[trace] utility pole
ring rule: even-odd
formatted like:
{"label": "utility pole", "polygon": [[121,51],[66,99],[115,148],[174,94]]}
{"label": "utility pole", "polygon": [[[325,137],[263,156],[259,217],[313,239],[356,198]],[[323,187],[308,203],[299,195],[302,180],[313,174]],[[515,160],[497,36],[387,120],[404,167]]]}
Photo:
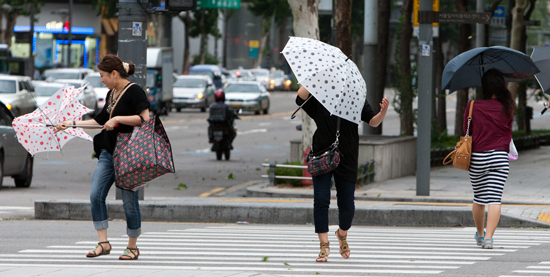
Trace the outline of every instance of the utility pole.
{"label": "utility pole", "polygon": [[[378,48],[378,0],[365,0],[364,15],[364,34],[363,57],[363,76],[366,83],[367,91],[367,101],[375,111],[379,108],[378,103],[381,103],[383,96],[383,90],[382,93],[375,91],[376,83],[374,76],[376,76],[376,60]],[[372,135],[378,135],[382,134],[382,123],[377,127],[372,127],[367,123],[363,122],[363,135],[371,134]]]}
{"label": "utility pole", "polygon": [[[419,45],[418,84],[418,107],[417,152],[416,192],[416,196],[429,196],[430,190],[430,167],[431,145],[432,102],[433,78],[433,56],[432,52],[433,44],[433,30],[431,22],[419,23],[419,35],[418,37]],[[419,11],[433,11],[433,0],[420,0],[420,4]]]}
{"label": "utility pole", "polygon": [[[484,47],[485,29],[485,24],[481,24],[479,23],[477,24],[476,25],[476,47]],[[477,1],[476,6],[476,10],[478,13],[485,12],[484,4],[484,0],[475,0]]]}
{"label": "utility pole", "polygon": [[69,4],[68,21],[68,52],[67,50],[68,56],[68,63],[67,67],[71,68],[71,54],[72,34],[72,20],[73,4],[73,0],[69,0]]}
{"label": "utility pole", "polygon": [[148,22],[145,8],[147,7],[147,0],[119,0],[118,7],[119,14],[118,21],[119,38],[118,45],[118,56],[125,62],[133,62],[136,66],[134,75],[128,79],[144,88],[146,84],[146,70],[147,42],[146,34]]}
{"label": "utility pole", "polygon": [[34,4],[30,2],[30,9],[29,7],[30,17],[30,27],[29,34],[30,32],[29,43],[29,58],[28,62],[27,75],[31,77],[32,79],[34,76],[34,55],[33,57],[34,43]]}

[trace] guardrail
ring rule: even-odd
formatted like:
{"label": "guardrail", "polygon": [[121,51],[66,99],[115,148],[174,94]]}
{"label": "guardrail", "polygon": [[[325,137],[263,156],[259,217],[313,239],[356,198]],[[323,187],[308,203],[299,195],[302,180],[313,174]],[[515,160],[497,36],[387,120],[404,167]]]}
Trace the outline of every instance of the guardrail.
{"label": "guardrail", "polygon": [[[270,163],[263,163],[262,166],[270,168],[269,175],[261,175],[262,178],[269,178],[269,186],[275,186],[275,179],[303,180],[312,180],[312,177],[295,176],[275,175],[275,168],[282,168],[307,169],[307,166],[303,165],[290,165]],[[358,169],[358,175],[356,184],[365,185],[370,183],[374,177],[374,160],[370,160],[365,164],[360,165]]]}

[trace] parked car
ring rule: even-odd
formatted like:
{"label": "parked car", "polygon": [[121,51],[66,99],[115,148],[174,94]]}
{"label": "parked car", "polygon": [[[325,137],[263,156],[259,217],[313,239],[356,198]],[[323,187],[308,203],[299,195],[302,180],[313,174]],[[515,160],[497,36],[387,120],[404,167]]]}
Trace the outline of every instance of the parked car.
{"label": "parked car", "polygon": [[291,81],[284,73],[284,71],[280,70],[275,70],[271,71],[271,76],[269,88],[271,90],[290,90]]}
{"label": "parked car", "polygon": [[83,105],[88,108],[94,110],[91,115],[95,115],[100,111],[98,107],[98,99],[94,87],[89,84],[86,80],[62,79],[57,79],[54,83],[64,84],[68,84],[73,86],[77,88],[81,87],[87,84],[84,90],[78,95],[76,99]]}
{"label": "parked car", "polygon": [[212,79],[215,86],[218,89],[223,87],[222,76],[222,70],[219,66],[215,65],[205,64],[198,64],[200,65],[195,65],[190,68],[188,74],[189,75],[206,75],[210,77]]}
{"label": "parked car", "polygon": [[26,76],[16,76],[0,75],[0,99],[5,105],[16,117],[34,111],[37,106],[34,97],[35,97],[34,88],[31,82],[31,78]]}
{"label": "parked car", "polygon": [[270,77],[270,72],[268,69],[260,68],[254,68],[256,69],[251,69],[251,70],[254,75],[256,79],[256,81],[258,81],[267,89],[269,89],[270,82],[271,76]]}
{"label": "parked car", "polygon": [[1,190],[4,177],[10,176],[14,179],[16,187],[28,187],[31,185],[33,174],[33,158],[19,142],[15,131],[12,125],[12,121],[14,120],[14,116],[4,103],[0,102],[0,182],[0,188]]}
{"label": "parked car", "polygon": [[258,81],[239,81],[235,82],[229,82],[224,89],[226,101],[233,109],[244,111],[252,111],[256,114],[265,113],[263,114],[268,114],[270,105],[270,94]]}
{"label": "parked car", "polygon": [[81,80],[85,78],[85,76],[89,74],[95,72],[91,69],[85,68],[57,68],[53,69],[48,69],[43,72],[40,79],[47,81],[52,82],[58,79],[77,79]]}
{"label": "parked car", "polygon": [[212,80],[207,75],[182,75],[177,77],[173,85],[173,90],[174,96],[172,104],[172,108],[176,108],[176,111],[180,112],[182,108],[200,108],[201,112],[205,112],[209,105],[215,101],[214,95],[215,87]]}
{"label": "parked car", "polygon": [[99,73],[100,72],[94,72],[89,74],[83,79],[87,82],[92,86],[94,87],[94,90],[96,94],[98,103],[98,108],[99,110],[103,109],[103,108],[105,104],[107,94],[109,90],[106,86],[106,85],[101,82],[101,77]]}

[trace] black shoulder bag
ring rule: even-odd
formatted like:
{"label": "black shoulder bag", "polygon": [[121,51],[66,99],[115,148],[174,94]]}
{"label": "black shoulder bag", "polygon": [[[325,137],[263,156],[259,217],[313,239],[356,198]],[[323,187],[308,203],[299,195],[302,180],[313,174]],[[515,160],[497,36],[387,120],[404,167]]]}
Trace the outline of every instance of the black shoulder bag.
{"label": "black shoulder bag", "polygon": [[308,160],[308,172],[313,176],[317,176],[331,171],[338,167],[342,155],[338,149],[339,141],[340,118],[338,116],[337,121],[337,126],[336,139],[334,143],[326,149],[317,153],[313,153],[310,151],[307,158]]}

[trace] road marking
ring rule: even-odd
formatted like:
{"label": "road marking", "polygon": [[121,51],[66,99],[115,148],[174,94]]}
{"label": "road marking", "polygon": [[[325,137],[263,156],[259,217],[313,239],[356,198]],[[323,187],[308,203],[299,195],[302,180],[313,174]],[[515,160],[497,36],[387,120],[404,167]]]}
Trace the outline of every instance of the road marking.
{"label": "road marking", "polygon": [[215,188],[207,192],[205,192],[199,195],[199,197],[207,197],[214,193],[221,191],[225,189],[224,187],[217,187],[219,188]]}
{"label": "road marking", "polygon": [[244,183],[232,186],[225,189],[219,192],[213,194],[213,196],[222,196],[227,194],[232,193],[238,190],[243,189],[249,186],[257,184],[261,182],[263,182],[263,180],[252,180]]}
{"label": "road marking", "polygon": [[[439,274],[445,271],[458,269],[465,265],[471,265],[515,252],[519,249],[542,244],[550,241],[540,236],[544,232],[516,230],[505,231],[497,230],[497,248],[488,251],[476,246],[472,236],[474,228],[437,228],[354,227],[353,233],[348,238],[353,254],[353,259],[347,260],[337,255],[330,255],[330,263],[322,264],[314,262],[319,250],[318,241],[312,226],[248,225],[235,225],[199,227],[195,226],[186,229],[170,230],[162,232],[145,232],[140,236],[139,245],[142,254],[139,260],[131,263],[141,269],[168,270],[234,271],[265,274],[281,274],[296,276],[312,276],[319,272],[325,276],[342,274],[342,268],[349,275],[382,274],[387,275],[417,275]],[[15,254],[0,254],[0,268],[26,266],[55,268],[87,268],[99,262],[103,268],[127,268],[127,262],[117,260],[116,256],[124,250],[127,244],[127,235],[108,239],[112,243],[113,255],[100,257],[93,260],[84,258],[84,254],[98,242],[92,241],[80,241],[70,245],[51,245],[41,249],[24,249]],[[525,270],[542,269],[537,267],[529,267]],[[330,226],[330,230],[335,231],[338,226]],[[392,237],[392,241],[387,241],[387,237]]]}
{"label": "road marking", "polygon": [[267,131],[267,129],[250,129],[252,130],[241,131],[237,131],[237,134],[240,135],[244,135],[256,133],[266,133]]}

